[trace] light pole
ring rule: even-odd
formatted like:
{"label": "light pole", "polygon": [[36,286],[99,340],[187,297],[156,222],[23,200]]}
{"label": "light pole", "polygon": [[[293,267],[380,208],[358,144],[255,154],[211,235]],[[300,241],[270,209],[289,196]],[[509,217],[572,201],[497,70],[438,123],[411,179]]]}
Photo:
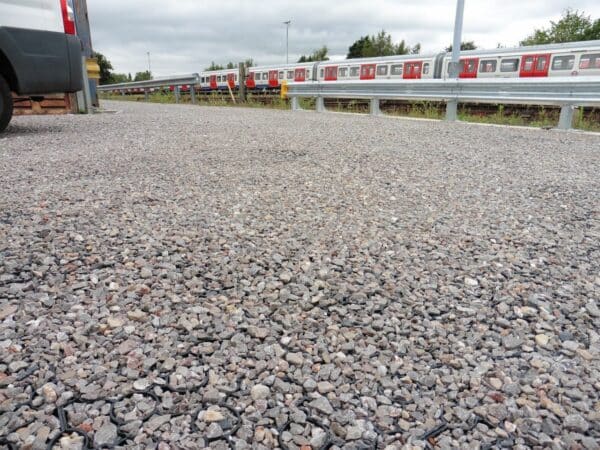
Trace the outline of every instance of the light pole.
{"label": "light pole", "polygon": [[289,64],[289,27],[291,23],[291,20],[289,20],[282,23],[286,25],[286,64]]}
{"label": "light pole", "polygon": [[147,52],[148,62],[148,72],[151,73],[151,63],[150,52]]}
{"label": "light pole", "polygon": [[[457,0],[457,5],[455,22],[454,35],[450,68],[449,73],[449,78],[458,79],[460,75],[460,66],[459,62],[462,38],[462,33],[464,17],[464,6],[465,0]],[[446,120],[451,121],[457,121],[457,106],[458,102],[455,100],[450,100],[447,104]]]}

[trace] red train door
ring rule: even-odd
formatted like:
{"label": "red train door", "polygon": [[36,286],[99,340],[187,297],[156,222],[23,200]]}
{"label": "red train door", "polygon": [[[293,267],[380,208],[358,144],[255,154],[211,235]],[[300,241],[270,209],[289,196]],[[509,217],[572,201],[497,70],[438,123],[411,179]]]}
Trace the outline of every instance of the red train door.
{"label": "red train door", "polygon": [[479,61],[479,58],[465,58],[460,60],[460,67],[461,71],[458,78],[477,78],[477,74]]}
{"label": "red train door", "polygon": [[325,81],[337,81],[338,66],[328,66],[330,67],[325,67]]}
{"label": "red train door", "polygon": [[297,82],[302,82],[306,81],[306,70],[303,68],[298,68],[296,69],[295,70],[294,77],[294,81]]}
{"label": "red train door", "polygon": [[217,76],[215,75],[211,75],[210,78],[210,88],[213,89],[218,89],[217,78]]}
{"label": "red train door", "polygon": [[278,71],[276,70],[272,70],[270,71],[269,72],[269,87],[273,88],[277,88],[279,86],[278,77]]}
{"label": "red train door", "polygon": [[421,61],[413,61],[404,63],[404,68],[403,79],[421,79],[422,70],[422,66],[423,62]]}
{"label": "red train door", "polygon": [[526,55],[522,57],[520,72],[520,77],[547,77],[548,75],[550,64],[550,54],[540,54],[538,55]]}
{"label": "red train door", "polygon": [[229,74],[227,74],[227,81],[230,88],[233,89],[235,88],[235,74],[231,73]]}
{"label": "red train door", "polygon": [[246,85],[249,89],[253,89],[257,86],[256,85],[254,77],[254,73],[251,72],[247,74],[246,81]]}
{"label": "red train door", "polygon": [[360,75],[360,80],[371,80],[375,79],[376,69],[376,65],[374,64],[363,64],[362,66],[361,64]]}

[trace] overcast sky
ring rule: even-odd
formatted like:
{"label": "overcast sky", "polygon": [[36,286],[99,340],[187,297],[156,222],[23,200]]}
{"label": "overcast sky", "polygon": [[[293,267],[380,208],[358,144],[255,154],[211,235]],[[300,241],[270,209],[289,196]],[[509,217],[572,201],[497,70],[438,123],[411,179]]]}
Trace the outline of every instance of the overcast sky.
{"label": "overcast sky", "polygon": [[[344,58],[349,46],[362,35],[375,33],[383,28],[391,34],[395,42],[405,39],[410,46],[421,42],[423,53],[439,51],[451,43],[456,0],[344,0],[338,1],[306,0],[87,0],[94,48],[108,57],[117,72],[133,73],[148,69],[147,51],[151,53],[151,65],[154,76],[200,72],[213,61],[223,64],[252,58],[260,65],[285,62],[285,20],[291,20],[289,43],[290,61],[296,61],[301,54],[306,54],[323,45],[328,45],[332,59]],[[550,20],[558,20],[567,7],[584,11],[594,19],[600,17],[600,0],[466,0],[466,7],[463,40],[473,40],[481,48],[495,48],[498,43],[508,46],[515,45],[535,28],[548,26]]]}

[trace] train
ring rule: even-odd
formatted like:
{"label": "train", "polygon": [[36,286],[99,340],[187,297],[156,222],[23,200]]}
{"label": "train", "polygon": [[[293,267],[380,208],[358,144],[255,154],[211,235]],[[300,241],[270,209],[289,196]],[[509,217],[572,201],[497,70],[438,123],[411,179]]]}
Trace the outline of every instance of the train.
{"label": "train", "polygon": [[[288,64],[248,67],[244,84],[249,91],[260,92],[279,90],[283,84],[304,83],[338,83],[350,81],[393,80],[400,82],[404,80],[435,79],[449,78],[451,63],[451,52],[441,52],[430,54],[408,55]],[[460,51],[459,77],[464,79],[554,77],[589,76],[600,76],[600,40],[488,50]],[[212,92],[235,90],[239,88],[239,69],[212,70],[198,73],[199,83],[194,87],[197,91]],[[132,93],[143,92],[143,89],[130,88],[125,90]],[[190,90],[190,86],[179,86],[181,91],[186,92]],[[174,90],[175,86],[170,86],[170,91]]]}
{"label": "train", "polygon": [[[441,52],[435,54],[413,55],[350,59],[338,61],[326,61],[251,67],[247,69],[245,85],[249,90],[264,90],[279,89],[284,81],[289,84],[310,82],[331,83],[350,81],[439,79],[448,78],[450,73],[451,53]],[[486,78],[592,76],[600,76],[600,40],[591,41],[486,50],[461,51],[459,77],[465,79]],[[239,69],[216,70],[199,73],[201,91],[213,91],[239,88]]]}

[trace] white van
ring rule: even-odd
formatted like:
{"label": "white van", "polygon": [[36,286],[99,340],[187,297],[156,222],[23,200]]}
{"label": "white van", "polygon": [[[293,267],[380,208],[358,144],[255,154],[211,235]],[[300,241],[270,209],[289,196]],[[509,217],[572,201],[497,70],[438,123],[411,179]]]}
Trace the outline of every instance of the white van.
{"label": "white van", "polygon": [[12,116],[13,104],[11,91],[23,96],[42,97],[46,94],[78,91],[82,89],[82,60],[81,43],[76,34],[74,13],[71,0],[0,0],[0,132],[6,128]]}

